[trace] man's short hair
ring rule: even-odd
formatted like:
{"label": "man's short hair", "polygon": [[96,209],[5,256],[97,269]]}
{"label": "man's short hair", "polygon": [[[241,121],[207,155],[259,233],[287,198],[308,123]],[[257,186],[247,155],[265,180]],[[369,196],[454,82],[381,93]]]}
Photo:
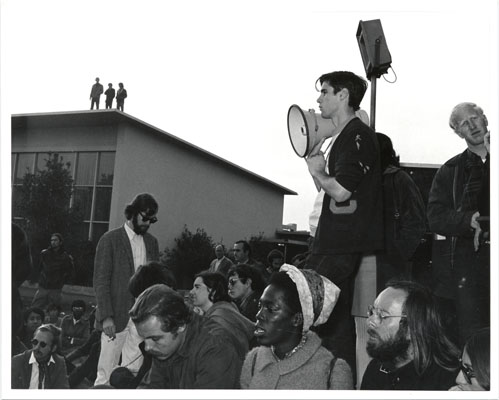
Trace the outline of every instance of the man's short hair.
{"label": "man's short hair", "polygon": [[86,310],[86,304],[84,300],[80,299],[77,299],[73,301],[71,305],[71,308],[76,307],[82,307],[85,312]]}
{"label": "man's short hair", "polygon": [[153,215],[157,213],[159,207],[158,204],[152,195],[147,193],[143,193],[137,195],[132,202],[126,206],[125,211],[126,220],[130,220],[140,212],[144,212],[148,215]]}
{"label": "man's short hair", "polygon": [[159,319],[161,323],[161,327],[162,331],[176,334],[179,328],[188,324],[193,319],[193,311],[186,305],[182,296],[164,284],[157,284],[148,288],[142,292],[129,312],[129,316],[135,324],[142,323],[151,317],[155,317]]}
{"label": "man's short hair", "polygon": [[54,233],[52,233],[50,237],[53,238],[51,237],[56,236],[62,244],[63,240],[63,236],[60,233],[56,232]]}
{"label": "man's short hair", "polygon": [[348,105],[355,111],[359,110],[360,105],[368,86],[367,81],[353,73],[349,71],[337,71],[325,74],[324,74],[318,79],[321,85],[325,82],[333,88],[334,94],[345,88],[349,91],[349,101]]}
{"label": "man's short hair", "polygon": [[272,250],[271,250],[267,256],[267,260],[269,264],[272,264],[273,260],[276,259],[280,259],[284,260],[284,256],[283,253],[278,250],[274,249]]}
{"label": "man's short hair", "polygon": [[251,286],[252,290],[257,292],[262,293],[266,286],[265,280],[259,270],[255,267],[245,264],[239,264],[230,268],[228,275],[229,278],[234,275],[237,274],[242,283],[246,283],[247,279],[251,279]]}
{"label": "man's short hair", "polygon": [[130,279],[129,282],[128,288],[131,294],[136,298],[146,289],[156,284],[164,284],[175,290],[176,288],[176,280],[172,272],[164,265],[156,261],[150,261],[145,264],[140,266]]}
{"label": "man's short hair", "polygon": [[467,108],[471,108],[478,112],[479,114],[483,116],[484,114],[483,109],[476,104],[474,103],[468,102],[464,102],[455,106],[452,111],[449,120],[449,126],[456,132],[457,128],[458,128],[457,124],[459,123],[459,115],[462,109]]}
{"label": "man's short hair", "polygon": [[50,324],[44,324],[40,326],[34,331],[33,336],[34,337],[38,331],[43,332],[47,332],[51,333],[53,338],[52,343],[52,345],[57,345],[58,349],[60,347],[61,333],[61,329],[54,325],[49,323]]}
{"label": "man's short hair", "polygon": [[407,317],[400,319],[400,324],[406,324],[408,329],[414,352],[414,363],[416,371],[421,375],[425,371],[432,362],[434,362],[443,368],[452,371],[456,369],[459,352],[457,348],[448,337],[444,330],[435,297],[432,291],[427,287],[413,281],[398,279],[393,279],[387,282],[386,287],[398,289],[408,293],[402,308],[402,314]]}
{"label": "man's short hair", "polygon": [[38,314],[41,318],[42,321],[44,321],[45,317],[45,312],[41,309],[37,307],[31,307],[27,309],[26,309],[23,314],[23,319],[25,323],[26,323],[30,314],[33,313]]}
{"label": "man's short hair", "polygon": [[243,250],[246,254],[247,252],[250,258],[251,256],[251,247],[247,241],[243,240],[239,240],[234,243],[236,244],[242,244],[243,246]]}

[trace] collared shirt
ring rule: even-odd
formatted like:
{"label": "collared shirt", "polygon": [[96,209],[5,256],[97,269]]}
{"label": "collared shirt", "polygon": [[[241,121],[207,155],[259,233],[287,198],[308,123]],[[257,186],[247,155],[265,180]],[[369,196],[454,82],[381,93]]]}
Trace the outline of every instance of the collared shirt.
{"label": "collared shirt", "polygon": [[136,234],[125,222],[125,230],[130,241],[133,256],[134,266],[135,272],[139,267],[147,262],[146,251],[144,240],[142,235]]}
{"label": "collared shirt", "polygon": [[215,262],[214,267],[214,271],[215,273],[218,269],[220,265],[220,264],[225,257],[220,258],[222,259],[217,259]]}
{"label": "collared shirt", "polygon": [[[39,377],[39,366],[38,362],[35,357],[33,352],[32,352],[29,360],[29,364],[32,364],[32,369],[30,382],[29,389],[38,389]],[[52,356],[51,356],[47,364],[54,363],[55,365],[55,361]],[[44,377],[42,384],[42,389],[46,388],[45,387],[45,381],[46,377]]]}

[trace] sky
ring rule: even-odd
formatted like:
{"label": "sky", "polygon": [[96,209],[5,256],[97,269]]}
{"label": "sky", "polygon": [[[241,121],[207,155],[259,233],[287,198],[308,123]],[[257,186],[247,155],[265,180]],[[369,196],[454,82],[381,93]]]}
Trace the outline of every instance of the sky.
{"label": "sky", "polygon": [[[295,155],[288,138],[286,118],[289,107],[295,103],[304,109],[317,108],[315,82],[321,74],[337,70],[348,70],[366,77],[356,37],[359,21],[380,19],[392,61],[392,69],[377,81],[376,104],[376,130],[390,135],[403,163],[441,164],[464,149],[465,145],[448,127],[448,118],[453,106],[465,100],[481,105],[488,117],[490,130],[496,133],[498,125],[498,0],[413,1],[230,0],[146,0],[138,1],[122,0],[78,1],[56,0],[0,0],[1,121],[0,154],[3,193],[10,192],[10,118],[12,114],[85,110],[90,108],[89,93],[96,76],[105,87],[110,81],[115,88],[122,81],[128,92],[124,111],[131,115],[298,193],[285,197],[283,223],[296,223],[299,229],[308,229],[308,218],[316,192],[304,161]],[[371,92],[369,88],[360,106],[370,114]]]}

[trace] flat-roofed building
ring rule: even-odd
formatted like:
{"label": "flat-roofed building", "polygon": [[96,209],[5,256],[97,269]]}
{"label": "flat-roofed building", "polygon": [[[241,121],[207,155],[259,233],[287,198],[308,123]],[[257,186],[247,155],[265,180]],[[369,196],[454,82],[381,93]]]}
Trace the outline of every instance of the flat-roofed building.
{"label": "flat-roofed building", "polygon": [[185,225],[192,231],[202,227],[215,241],[222,241],[228,246],[239,239],[263,232],[267,236],[273,236],[282,223],[284,195],[297,195],[293,191],[247,170],[132,116],[116,110],[60,112],[12,115],[12,169],[13,201],[16,202],[16,190],[26,172],[44,168],[48,153],[58,153],[65,162],[69,162],[75,190],[72,201],[77,201],[84,208],[84,219],[83,236],[96,243],[103,233],[121,225],[124,220],[124,209],[137,193],[146,192],[153,194],[159,204],[158,223],[150,230],[159,240],[160,250],[174,245],[174,240],[182,231]]}

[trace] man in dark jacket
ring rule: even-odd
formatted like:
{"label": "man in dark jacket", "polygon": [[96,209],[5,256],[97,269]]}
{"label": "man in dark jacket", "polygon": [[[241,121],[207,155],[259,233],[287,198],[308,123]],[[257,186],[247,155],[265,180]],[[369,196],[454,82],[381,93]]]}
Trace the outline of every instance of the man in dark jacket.
{"label": "man in dark jacket", "polygon": [[139,388],[162,389],[238,389],[242,361],[229,335],[221,325],[214,321],[194,313],[185,303],[182,296],[166,285],[159,284],[146,289],[137,299],[130,312],[130,316],[135,325],[139,334],[144,340],[145,350],[154,357],[150,372],[144,379]]}
{"label": "man in dark jacket", "polygon": [[431,231],[436,234],[433,268],[436,285],[435,290],[439,297],[449,299],[447,315],[454,314],[457,321],[457,327],[451,325],[449,330],[458,332],[459,345],[463,346],[468,336],[479,328],[489,326],[490,322],[490,244],[482,239],[482,232],[485,228],[478,218],[490,215],[488,194],[489,176],[488,123],[487,119],[482,109],[474,103],[460,103],[452,111],[449,122],[450,126],[458,136],[466,141],[467,149],[462,153],[450,159],[439,169],[434,178],[429,195],[427,215]]}
{"label": "man in dark jacket", "polygon": [[52,233],[50,241],[50,247],[41,252],[39,268],[39,286],[32,302],[32,307],[37,307],[43,309],[51,303],[61,306],[62,290],[63,286],[67,282],[74,272],[73,259],[64,249],[63,242],[63,236],[59,233]]}
{"label": "man in dark jacket", "polygon": [[12,374],[11,379],[11,385],[12,389],[69,389],[68,381],[64,358],[56,354],[58,341],[60,336],[60,329],[51,324],[41,326],[35,331],[32,342],[33,348],[12,358],[11,370]]}
{"label": "man in dark jacket", "polygon": [[97,111],[99,108],[100,97],[103,92],[103,85],[99,83],[100,79],[98,77],[94,79],[96,83],[92,86],[90,95],[91,103],[91,110],[93,110],[95,104]]}
{"label": "man in dark jacket", "polygon": [[342,358],[348,362],[355,377],[356,361],[356,337],[354,321],[351,315],[354,282],[363,254],[369,254],[383,247],[383,233],[381,175],[379,160],[379,149],[374,131],[357,117],[355,113],[359,108],[367,87],[367,81],[349,71],[337,71],[320,76],[318,80],[321,84],[320,95],[317,100],[322,118],[334,120],[338,133],[327,158],[320,149],[326,138],[322,139],[312,151],[306,161],[317,190],[323,189],[325,193],[318,225],[313,243],[311,255],[307,261],[305,268],[312,269],[329,279],[342,290],[339,299],[327,322],[317,330],[323,341],[323,345],[334,353],[335,357]]}
{"label": "man in dark jacket", "polygon": [[106,97],[105,103],[106,109],[111,109],[112,107],[113,100],[115,96],[115,90],[112,86],[112,83],[108,83],[108,88],[104,93]]}

